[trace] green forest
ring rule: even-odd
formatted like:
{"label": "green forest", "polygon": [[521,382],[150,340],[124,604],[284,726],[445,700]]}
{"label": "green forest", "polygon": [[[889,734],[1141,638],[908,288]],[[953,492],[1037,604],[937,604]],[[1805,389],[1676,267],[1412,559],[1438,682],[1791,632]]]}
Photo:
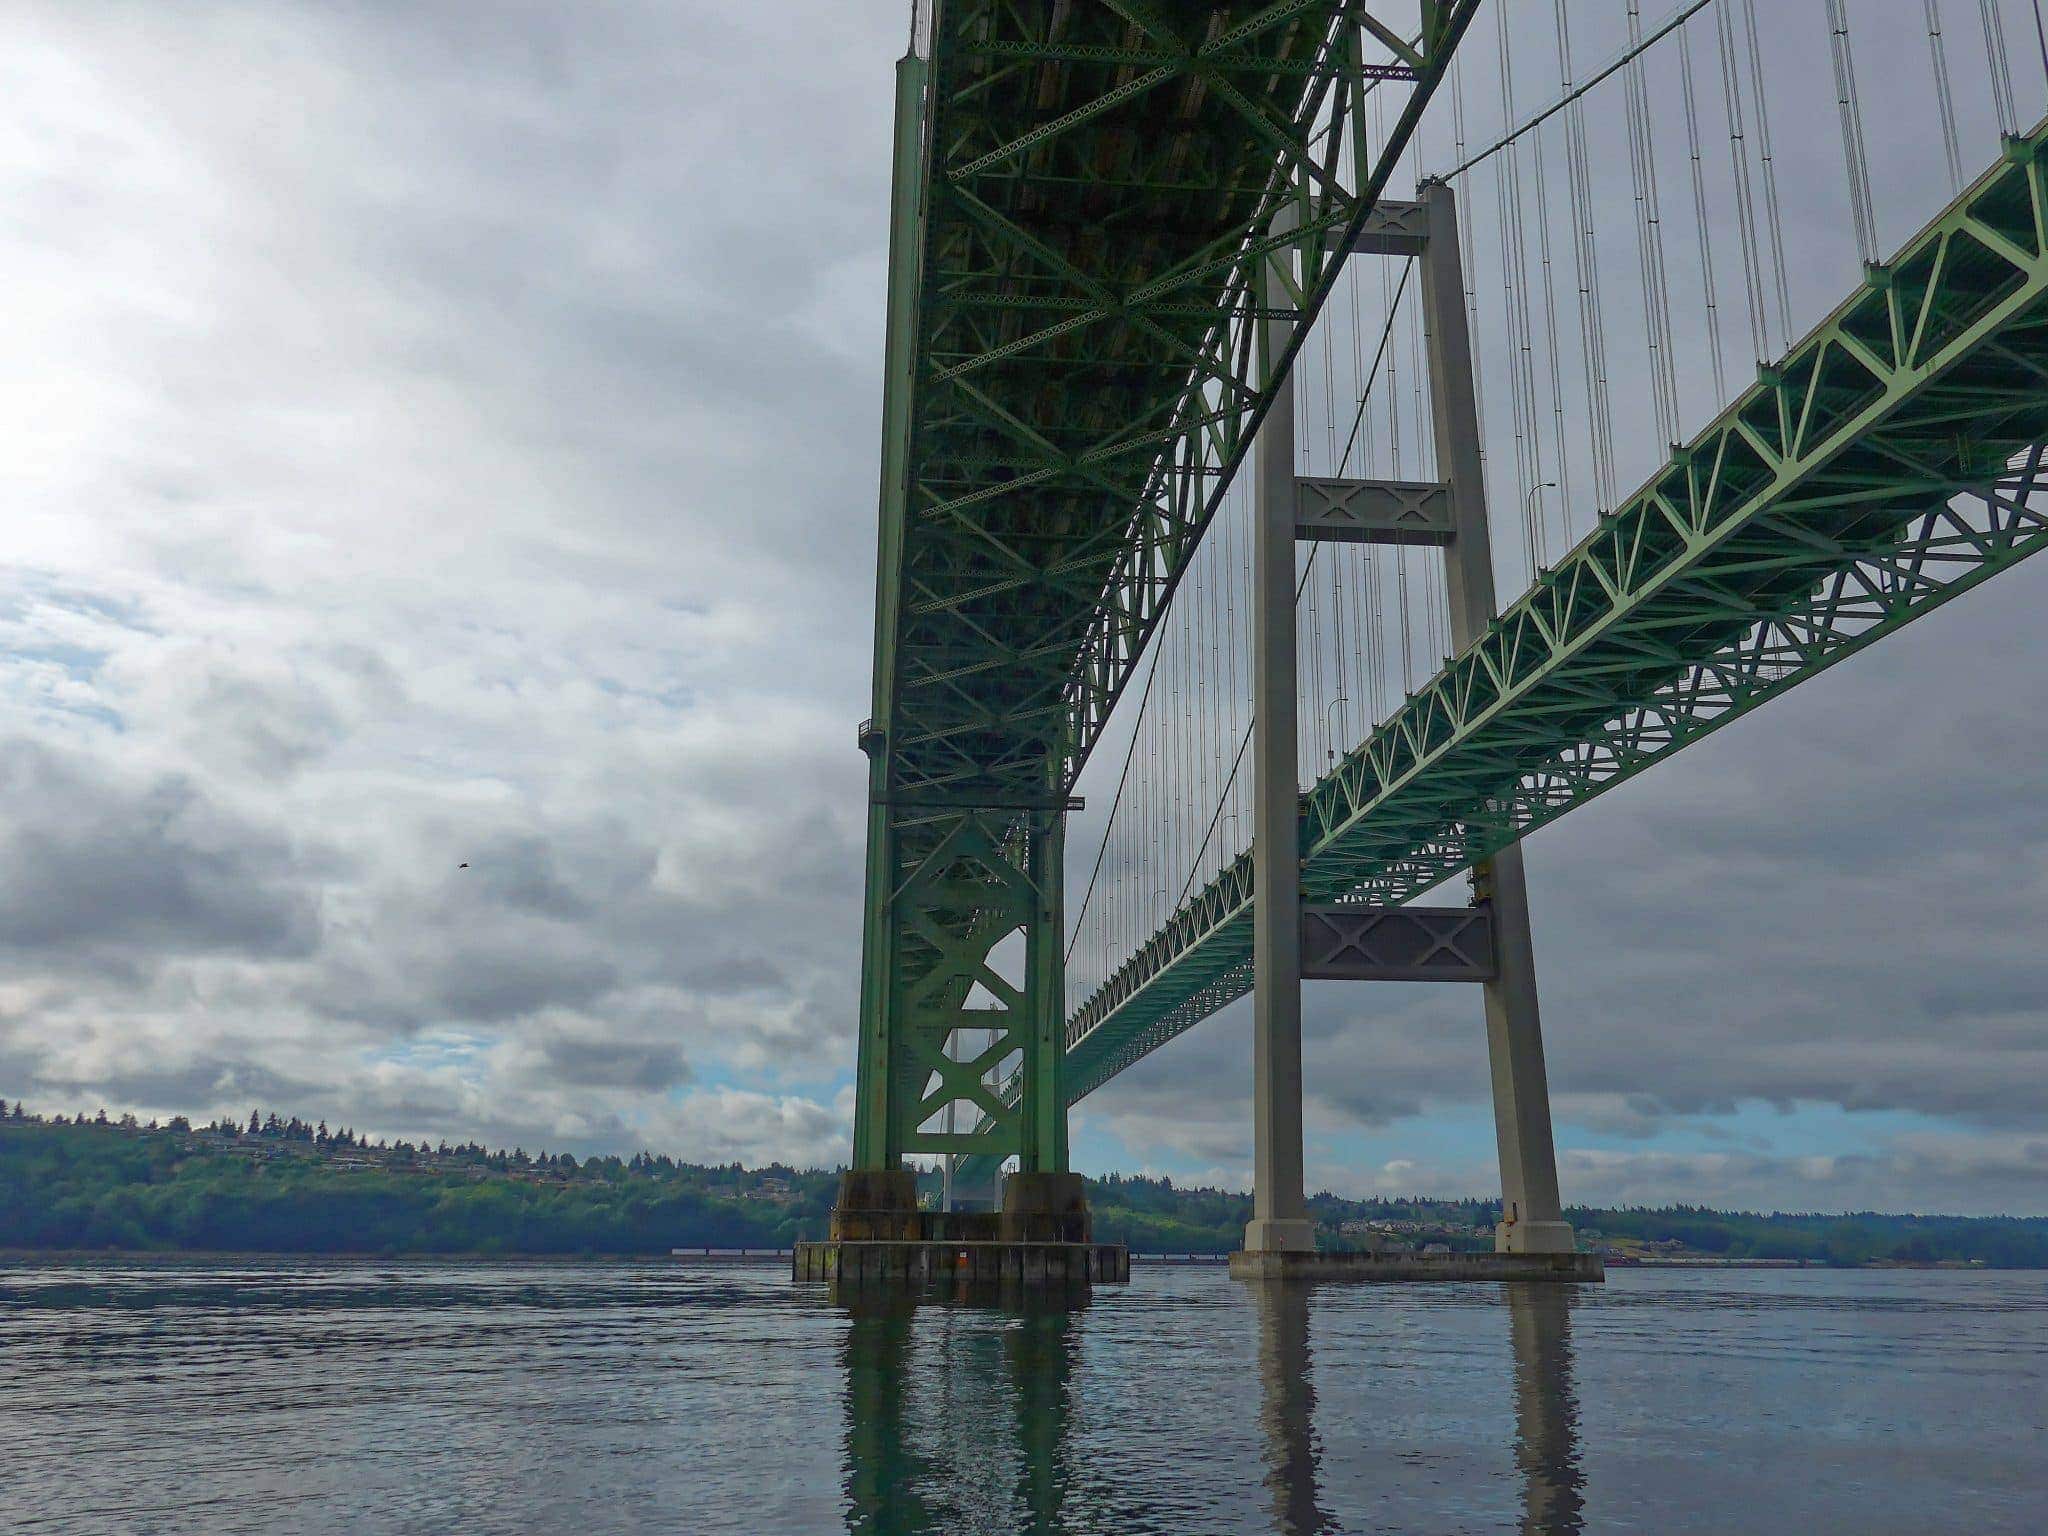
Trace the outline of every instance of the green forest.
{"label": "green forest", "polygon": [[[371,1140],[346,1130],[253,1112],[247,1122],[138,1124],[132,1117],[39,1117],[0,1100],[0,1249],[402,1254],[663,1255],[674,1247],[786,1247],[798,1238],[823,1236],[837,1181],[831,1171],[691,1164],[644,1152],[628,1158]],[[1576,1208],[1569,1213],[1584,1243],[1624,1262],[1631,1257],[1769,1258],[1835,1265],[1947,1262],[2030,1268],[2048,1267],[2048,1218],[1757,1214],[1674,1207],[1619,1210]],[[1128,1243],[1135,1252],[1222,1253],[1239,1245],[1250,1198],[1161,1179],[1112,1175],[1088,1183],[1098,1238]],[[1311,1202],[1323,1246],[1341,1248],[1388,1240],[1462,1248],[1488,1247],[1498,1206],[1477,1200],[1348,1200],[1324,1193]],[[922,1182],[935,1199],[937,1175]]]}

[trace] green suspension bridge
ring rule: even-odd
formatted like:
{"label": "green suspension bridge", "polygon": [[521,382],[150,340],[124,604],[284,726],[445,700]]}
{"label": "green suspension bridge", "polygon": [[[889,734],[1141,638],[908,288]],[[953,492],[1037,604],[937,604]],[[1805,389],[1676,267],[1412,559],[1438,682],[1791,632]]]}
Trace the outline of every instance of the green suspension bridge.
{"label": "green suspension bridge", "polygon": [[[2020,106],[2048,91],[2048,44],[2028,7],[1973,0],[1866,14],[1837,0],[1702,0],[1645,16],[1636,1],[1306,0],[1251,4],[941,0],[918,7],[897,82],[874,694],[859,740],[871,763],[855,1166],[943,1157],[965,1177],[1065,1169],[1068,1106],[1227,1004],[1271,984],[1256,1019],[1261,1213],[1284,1226],[1299,1173],[1299,978],[1456,978],[1486,985],[1505,1179],[1543,1223],[1556,1205],[1518,840],[2018,561],[2048,541],[2048,179]],[[1477,876],[1466,908],[1404,906],[1468,870]]]}

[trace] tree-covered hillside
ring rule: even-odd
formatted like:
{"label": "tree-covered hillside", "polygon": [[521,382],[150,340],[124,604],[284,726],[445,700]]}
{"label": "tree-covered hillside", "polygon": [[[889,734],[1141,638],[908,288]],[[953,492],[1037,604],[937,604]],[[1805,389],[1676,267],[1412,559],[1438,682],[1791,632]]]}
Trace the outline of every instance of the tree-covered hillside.
{"label": "tree-covered hillside", "polygon": [[[369,1141],[350,1132],[254,1112],[247,1123],[141,1125],[106,1115],[40,1118],[0,1101],[0,1249],[226,1250],[312,1253],[661,1254],[675,1247],[785,1247],[799,1238],[823,1236],[838,1180],[830,1171],[694,1165],[647,1153],[577,1159],[563,1153]],[[1676,1207],[1620,1210],[1577,1208],[1569,1213],[1583,1242],[1615,1259],[1688,1257],[1786,1259],[1835,1265],[1959,1262],[1998,1267],[2048,1267],[2048,1218],[1755,1214]],[[1088,1184],[1097,1235],[1145,1252],[1222,1253],[1238,1247],[1250,1209],[1247,1195],[1113,1174]],[[1323,1193],[1310,1202],[1322,1245],[1333,1248],[1441,1243],[1454,1249],[1489,1248],[1498,1205],[1472,1200],[1347,1200]],[[939,1176],[926,1174],[920,1188],[935,1201]]]}
{"label": "tree-covered hillside", "polygon": [[590,1158],[580,1164],[566,1154],[491,1153],[480,1147],[381,1145],[272,1116],[248,1129],[227,1126],[191,1127],[180,1121],[154,1128],[84,1120],[59,1124],[10,1116],[0,1120],[0,1247],[83,1249],[205,1249],[291,1252],[601,1254],[664,1253],[674,1246],[786,1246],[798,1236],[822,1232],[836,1186],[833,1174],[782,1168],[701,1167],[652,1156]]}

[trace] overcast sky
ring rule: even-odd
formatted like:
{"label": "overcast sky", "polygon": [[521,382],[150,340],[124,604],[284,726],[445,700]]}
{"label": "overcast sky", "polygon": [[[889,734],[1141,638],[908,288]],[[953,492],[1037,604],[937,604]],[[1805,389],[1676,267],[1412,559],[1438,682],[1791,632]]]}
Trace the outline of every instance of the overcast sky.
{"label": "overcast sky", "polygon": [[[387,1134],[830,1165],[848,1153],[865,773],[853,739],[869,668],[889,93],[905,7],[680,3],[135,3],[17,0],[0,10],[0,496],[0,1095],[43,1109],[245,1114],[256,1105]],[[2048,958],[2034,933],[2048,893],[2047,564],[2021,569],[1538,835],[1528,851],[1567,1199],[2048,1211]],[[1478,997],[1465,989],[1311,989],[1311,1180],[1345,1192],[1496,1189]],[[1249,1060],[1240,1006],[1119,1079],[1076,1112],[1081,1163],[1241,1183],[1247,1174]]]}

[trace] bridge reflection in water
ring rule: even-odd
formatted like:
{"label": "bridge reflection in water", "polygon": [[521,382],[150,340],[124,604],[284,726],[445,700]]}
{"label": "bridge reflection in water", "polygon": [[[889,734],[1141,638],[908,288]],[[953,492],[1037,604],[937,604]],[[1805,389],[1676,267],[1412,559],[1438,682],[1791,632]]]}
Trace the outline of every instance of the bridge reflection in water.
{"label": "bridge reflection in water", "polygon": [[[1343,1472],[1347,1462],[1370,1459],[1380,1477],[1413,1456],[1365,1443],[1377,1418],[1370,1377],[1316,1362],[1318,1292],[1309,1286],[1254,1287],[1243,1296],[1256,1332],[1256,1375],[1235,1395],[1215,1394],[1214,1361],[1189,1360],[1183,1417],[1214,1430],[1203,1444],[1160,1432],[1158,1405],[1125,1401],[1107,1360],[1089,1365],[1091,1327],[1111,1355],[1118,1301],[1081,1311],[889,1306],[850,1311],[840,1350],[845,1396],[843,1483],[847,1529],[862,1536],[989,1531],[1188,1530],[1206,1508],[1224,1529],[1310,1536],[1383,1524],[1371,1507],[1349,1507],[1371,1491]],[[1502,1525],[1536,1536],[1583,1531],[1585,1495],[1567,1288],[1502,1285],[1497,1315],[1512,1364],[1510,1402],[1441,1404],[1457,1418],[1493,1418],[1511,1406],[1511,1435],[1495,1465],[1517,1484],[1512,1498],[1493,1488],[1446,1487],[1445,1499],[1465,1514],[1507,1515]],[[1390,1443],[1412,1432],[1412,1406],[1389,1401],[1384,1409]],[[1246,1314],[1234,1307],[1203,1310],[1208,1325],[1221,1332]],[[1354,1494],[1341,1503],[1330,1491],[1333,1480]],[[1255,1422],[1257,1444],[1239,1444]]]}
{"label": "bridge reflection in water", "polygon": [[989,1327],[989,1309],[880,1303],[852,1308],[841,1352],[846,1395],[844,1490],[848,1531],[867,1536],[988,1530],[1060,1532],[1067,1486],[1071,1410],[1069,1382],[1078,1349],[1080,1313],[1071,1302],[1054,1307],[1021,1307],[1001,1314],[1001,1326]]}
{"label": "bridge reflection in water", "polygon": [[[1514,1460],[1521,1484],[1522,1514],[1519,1529],[1530,1536],[1583,1530],[1583,1477],[1577,1441],[1578,1406],[1573,1376],[1569,1313],[1573,1298],[1563,1287],[1505,1284],[1506,1313],[1513,1354]],[[1338,1520],[1325,1506],[1321,1463],[1330,1453],[1317,1433],[1311,1321],[1315,1293],[1307,1286],[1283,1285],[1258,1288],[1252,1295],[1259,1312],[1262,1419],[1274,1531],[1282,1536],[1313,1536],[1352,1528],[1357,1522]]]}

